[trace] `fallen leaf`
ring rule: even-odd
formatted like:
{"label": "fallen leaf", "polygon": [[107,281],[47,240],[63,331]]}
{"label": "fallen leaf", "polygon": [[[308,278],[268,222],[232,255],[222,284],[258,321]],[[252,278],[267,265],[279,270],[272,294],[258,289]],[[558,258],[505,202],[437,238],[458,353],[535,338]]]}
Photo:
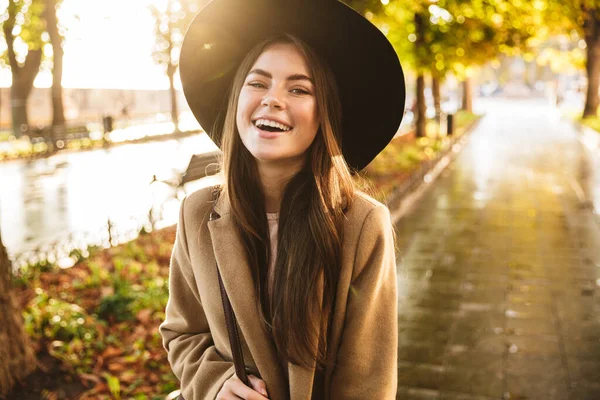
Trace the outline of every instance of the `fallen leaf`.
{"label": "fallen leaf", "polygon": [[114,295],[114,287],[110,286],[106,286],[101,288],[101,298],[102,298]]}
{"label": "fallen leaf", "polygon": [[86,381],[90,381],[95,383],[97,384],[102,383],[102,382],[101,378],[96,375],[93,374],[81,373],[80,372],[79,377],[82,379]]}
{"label": "fallen leaf", "polygon": [[126,366],[120,363],[116,363],[114,362],[108,364],[108,370],[114,373],[115,372],[120,372],[124,370],[125,370]]}
{"label": "fallen leaf", "polygon": [[138,376],[134,370],[130,369],[125,371],[118,375],[118,377],[121,382],[128,383],[128,384],[134,382],[138,377]]}
{"label": "fallen leaf", "polygon": [[102,356],[105,359],[107,359],[118,356],[122,354],[123,354],[123,350],[115,347],[109,346],[103,351]]}
{"label": "fallen leaf", "polygon": [[137,314],[137,318],[142,324],[146,324],[150,322],[150,318],[152,313],[152,310],[150,309],[141,309]]}

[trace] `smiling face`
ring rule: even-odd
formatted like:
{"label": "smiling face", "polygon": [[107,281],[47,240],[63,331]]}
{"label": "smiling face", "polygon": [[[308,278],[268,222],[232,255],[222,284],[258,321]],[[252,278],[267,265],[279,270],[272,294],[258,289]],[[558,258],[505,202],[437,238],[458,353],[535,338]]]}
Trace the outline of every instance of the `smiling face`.
{"label": "smiling face", "polygon": [[303,56],[293,44],[275,44],[266,48],[251,68],[240,91],[237,107],[236,122],[240,137],[244,145],[259,163],[284,162],[303,165],[306,152],[316,136],[319,126],[315,86]]}

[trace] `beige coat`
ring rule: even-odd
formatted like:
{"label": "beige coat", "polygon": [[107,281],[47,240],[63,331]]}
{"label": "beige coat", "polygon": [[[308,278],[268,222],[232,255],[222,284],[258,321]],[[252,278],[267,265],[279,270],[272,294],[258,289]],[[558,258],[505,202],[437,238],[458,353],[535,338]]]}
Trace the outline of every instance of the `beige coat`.
{"label": "beige coat", "polygon": [[[182,203],[176,239],[171,261],[169,284],[170,292],[165,321],[159,327],[172,369],[181,382],[182,393],[186,400],[215,399],[223,384],[234,372],[215,264],[216,260],[240,328],[240,335],[246,366],[265,381],[270,399],[311,400],[315,370],[288,363],[289,387],[278,361],[275,347],[259,318],[257,301],[250,269],[245,261],[243,248],[231,218],[229,202],[225,194],[220,197],[215,208],[222,218],[208,222],[211,206],[211,189],[207,188],[189,195]],[[388,208],[365,195],[359,194],[348,213],[344,231],[342,266],[337,289],[328,357],[335,362],[335,367],[325,370],[325,395],[314,393],[314,398],[338,400],[347,399],[395,399],[397,387],[397,281],[392,227]]]}

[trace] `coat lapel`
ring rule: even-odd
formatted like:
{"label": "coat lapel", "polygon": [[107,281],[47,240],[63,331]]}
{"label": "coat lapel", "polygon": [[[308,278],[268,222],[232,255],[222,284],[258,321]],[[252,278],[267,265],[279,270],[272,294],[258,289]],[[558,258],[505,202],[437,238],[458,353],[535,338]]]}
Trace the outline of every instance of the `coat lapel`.
{"label": "coat lapel", "polygon": [[289,383],[290,387],[289,387],[291,395],[290,400],[310,400],[311,398],[313,383],[315,372],[315,364],[310,368],[306,368],[292,363],[288,363]]}
{"label": "coat lapel", "polygon": [[[291,396],[291,400],[310,400],[313,393],[313,387],[316,369],[316,359],[311,364],[310,369],[296,364],[288,363],[289,379],[289,385]],[[323,296],[323,276],[321,275],[319,282],[319,297],[318,299],[320,308],[322,306]],[[320,393],[323,388],[314,388],[320,397],[322,394]],[[320,328],[319,326],[318,329],[317,336],[322,340]],[[314,353],[313,357],[317,355]]]}
{"label": "coat lapel", "polygon": [[[278,400],[288,398],[288,390],[283,372],[279,366],[278,358],[276,349],[259,317],[258,306],[258,301],[254,288],[252,275],[244,253],[244,249],[230,214],[230,205],[226,194],[222,193],[214,208],[221,217],[208,223],[216,261],[240,329],[260,373],[267,386],[270,399]],[[288,362],[289,384],[289,395],[291,400],[310,400],[315,370],[314,362],[311,368],[305,368]]]}
{"label": "coat lapel", "polygon": [[258,369],[266,384],[270,399],[284,399],[288,397],[284,377],[278,362],[276,349],[259,317],[257,297],[253,285],[253,278],[244,253],[243,246],[229,212],[229,206],[226,196],[222,193],[215,208],[221,218],[208,222],[214,253],[222,279],[233,309],[240,329]]}

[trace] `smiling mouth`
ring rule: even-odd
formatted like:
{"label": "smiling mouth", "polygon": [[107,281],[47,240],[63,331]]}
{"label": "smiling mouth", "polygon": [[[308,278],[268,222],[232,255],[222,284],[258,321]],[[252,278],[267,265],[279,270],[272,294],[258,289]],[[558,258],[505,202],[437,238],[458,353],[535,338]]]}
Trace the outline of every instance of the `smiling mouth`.
{"label": "smiling mouth", "polygon": [[292,127],[276,122],[268,120],[263,119],[259,119],[253,122],[254,126],[261,130],[268,132],[287,132],[293,129]]}

